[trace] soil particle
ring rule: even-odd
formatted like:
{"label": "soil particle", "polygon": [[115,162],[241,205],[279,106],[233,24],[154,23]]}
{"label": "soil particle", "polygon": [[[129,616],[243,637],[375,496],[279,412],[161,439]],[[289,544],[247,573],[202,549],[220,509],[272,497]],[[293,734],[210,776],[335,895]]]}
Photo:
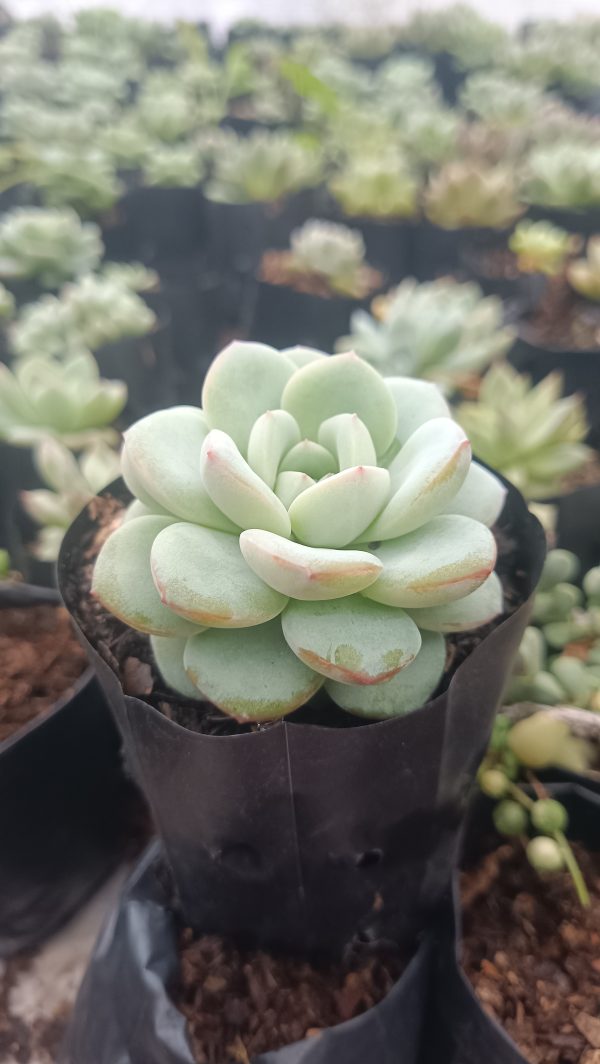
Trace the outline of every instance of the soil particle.
{"label": "soil particle", "polygon": [[217,935],[195,938],[191,930],[185,929],[180,940],[181,982],[177,1004],[186,1017],[193,1050],[198,1064],[248,1064],[254,1055],[276,1049],[307,1037],[318,1037],[322,1030],[361,1014],[384,998],[402,973],[404,965],[399,955],[390,952],[366,954],[352,961],[316,967],[302,959],[276,956],[260,951],[241,951]]}
{"label": "soil particle", "polygon": [[74,634],[67,611],[63,608],[49,605],[40,605],[26,608],[8,608],[0,610],[0,742],[6,739],[30,721],[50,710],[59,698],[67,693],[84,671],[87,663],[85,653]]}
{"label": "soil particle", "polygon": [[486,1012],[501,1024],[531,1064],[600,1064],[600,854],[592,855],[579,846],[574,848],[592,898],[590,908],[580,906],[568,873],[542,878],[529,866],[520,843],[504,845],[485,858],[478,867],[462,875],[461,892],[464,916],[463,967]]}

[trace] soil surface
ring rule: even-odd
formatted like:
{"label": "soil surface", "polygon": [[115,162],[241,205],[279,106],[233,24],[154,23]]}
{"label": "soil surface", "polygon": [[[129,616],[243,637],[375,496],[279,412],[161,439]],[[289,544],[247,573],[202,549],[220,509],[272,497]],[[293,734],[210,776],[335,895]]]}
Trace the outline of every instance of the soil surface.
{"label": "soil surface", "polygon": [[290,287],[298,292],[326,299],[365,299],[382,287],[383,281],[382,274],[367,266],[362,267],[358,275],[356,289],[351,292],[344,292],[331,287],[325,276],[313,273],[301,272],[293,266],[290,252],[282,251],[267,251],[263,256],[260,269],[260,280],[273,285]]}
{"label": "soil surface", "polygon": [[278,957],[259,951],[240,951],[218,936],[205,936],[195,939],[191,930],[186,929],[180,938],[181,984],[177,1005],[186,1017],[191,1043],[198,1064],[248,1064],[254,1055],[276,1049],[307,1037],[318,1037],[321,1031],[363,1013],[384,998],[400,976],[405,966],[400,957],[392,953],[367,955],[350,963],[330,964],[319,969],[300,959]]}
{"label": "soil surface", "polygon": [[64,608],[50,605],[40,605],[26,608],[8,608],[0,610],[0,743],[30,721],[50,710],[59,698],[67,693],[85,670],[87,663],[86,655],[73,632],[68,613]]}
{"label": "soil surface", "polygon": [[539,346],[557,350],[591,351],[596,349],[600,350],[600,306],[587,301],[576,296],[563,278],[558,277],[549,281],[535,313],[527,322],[524,329],[524,335],[527,340]]}
{"label": "soil surface", "polygon": [[462,875],[461,888],[464,914],[463,967],[485,1011],[501,1024],[531,1064],[600,1064],[600,854],[591,854],[579,846],[574,849],[592,898],[589,909],[580,905],[568,872],[542,878],[528,864],[521,843],[504,845],[486,857],[479,867]]}
{"label": "soil surface", "polygon": [[521,275],[517,262],[516,255],[507,247],[495,247],[472,252],[470,256],[474,265],[476,265],[482,276],[492,279],[517,280]]}

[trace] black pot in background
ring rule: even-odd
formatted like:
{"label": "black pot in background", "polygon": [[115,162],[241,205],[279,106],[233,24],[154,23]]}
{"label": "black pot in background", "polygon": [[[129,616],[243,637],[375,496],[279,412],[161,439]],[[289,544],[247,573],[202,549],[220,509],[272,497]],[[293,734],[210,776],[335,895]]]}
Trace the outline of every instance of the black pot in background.
{"label": "black pot in background", "polygon": [[[124,891],[115,913],[111,916],[99,938],[76,1003],[73,1018],[59,1064],[81,1064],[93,1060],[95,1064],[129,1064],[193,1064],[195,1059],[186,1033],[186,1021],[169,996],[169,989],[177,984],[179,967],[177,940],[178,926],[161,866],[159,849],[156,843],[146,853]],[[389,1064],[417,1064],[430,966],[430,942],[424,940],[396,985],[382,1002],[362,1015],[328,1030],[315,1037],[252,1058],[252,1064]]]}
{"label": "black pot in background", "polygon": [[[352,727],[331,727],[285,720],[265,729],[221,738],[184,729],[144,701],[124,694],[117,676],[93,649],[94,632],[85,632],[91,656],[115,713],[135,776],[149,800],[174,878],[186,922],[209,931],[250,936],[256,943],[308,950],[338,950],[357,929],[370,937],[412,940],[445,890],[454,864],[468,787],[485,748],[506,675],[528,619],[528,601],[534,589],[546,550],[543,532],[511,485],[500,523],[502,541],[513,545],[502,557],[499,571],[511,574],[520,607],[488,635],[458,668],[445,691],[418,711],[393,720]],[[97,527],[85,509],[72,525],[63,542],[58,572],[62,594],[74,618],[80,617],[78,586],[83,554]],[[104,493],[129,498],[121,482],[115,482]]]}
{"label": "black pot in background", "polygon": [[127,337],[105,344],[93,352],[104,378],[125,380],[128,388],[128,399],[125,411],[125,419],[129,422],[157,409],[173,404],[176,400],[176,382],[171,351],[170,321],[159,321],[153,331],[143,336]]}
{"label": "black pot in background", "polygon": [[341,215],[337,218],[341,223],[361,232],[365,245],[365,257],[369,265],[382,272],[389,281],[396,283],[411,275],[415,227],[414,220],[357,218]]}
{"label": "black pot in background", "polygon": [[[58,929],[116,867],[130,845],[135,818],[140,817],[141,800],[122,770],[119,737],[104,697],[91,668],[87,669],[72,689],[45,715],[29,723],[0,745],[0,957],[31,947]],[[57,592],[48,589],[0,583],[0,608],[16,607],[26,609],[42,603],[60,604]]]}
{"label": "black pot in background", "polygon": [[451,105],[455,105],[460,90],[466,78],[466,72],[460,68],[453,54],[443,51],[431,55],[435,65],[435,77],[441,89],[445,101]]}
{"label": "black pot in background", "polygon": [[1,215],[20,207],[30,206],[38,202],[38,195],[31,184],[21,183],[0,191],[0,215]]}
{"label": "black pot in background", "polygon": [[21,308],[27,304],[34,302],[41,298],[46,293],[54,291],[57,289],[47,289],[40,285],[36,279],[20,279],[2,278],[2,282],[7,289],[13,294],[17,307]]}
{"label": "black pot in background", "polygon": [[509,361],[520,372],[529,374],[535,384],[553,371],[560,371],[564,381],[563,394],[581,393],[585,399],[587,416],[590,428],[587,440],[595,449],[600,449],[600,391],[599,382],[600,348],[589,350],[575,350],[553,349],[539,345],[529,338],[526,324],[523,324],[519,335],[509,355]]}
{"label": "black pot in background", "polygon": [[481,246],[492,245],[506,239],[509,230],[498,230],[482,227],[464,227],[448,229],[435,224],[423,217],[415,228],[413,251],[412,272],[419,281],[427,281],[460,270],[462,255],[464,246]]}
{"label": "black pot in background", "polygon": [[[484,271],[484,246],[478,240],[472,243],[468,241],[460,247],[459,255],[461,272],[470,280],[476,281],[485,295],[494,295],[518,307],[521,315],[531,313],[538,304],[546,284],[546,279],[542,274],[520,273],[514,277],[496,276]],[[487,247],[506,247],[506,238],[502,236]]]}
{"label": "black pot in background", "polygon": [[289,286],[258,282],[256,290],[256,300],[250,338],[282,349],[297,344],[316,348],[330,353],[334,351],[335,341],[349,332],[351,313],[361,307],[368,308],[369,300],[358,300],[341,296],[323,297],[297,291]]}
{"label": "black pot in background", "polygon": [[[448,900],[446,913],[440,921],[435,974],[428,1010],[430,1015],[435,1017],[435,1023],[426,1025],[426,1043],[420,1064],[492,1064],[527,1064],[526,1060],[500,1025],[487,1015],[477,998],[460,964],[461,927],[462,923],[458,891],[455,883],[454,900]],[[593,850],[600,848],[600,795],[581,787],[568,784],[548,785],[548,790],[568,808],[570,822],[569,837],[580,841]],[[484,803],[483,815],[477,815],[474,821],[481,842],[487,842],[492,835],[490,824],[491,803]],[[468,848],[474,855],[479,841],[477,837],[466,840]]]}
{"label": "black pot in background", "polygon": [[29,576],[28,570],[29,558],[25,548],[22,532],[21,512],[19,505],[19,494],[21,490],[45,487],[33,463],[32,452],[30,448],[13,447],[6,443],[0,441],[0,547],[8,551],[13,569]]}
{"label": "black pot in background", "polygon": [[582,574],[592,567],[600,564],[600,484],[580,488],[556,500],[557,512],[557,545],[576,554],[581,563]]}
{"label": "black pot in background", "polygon": [[245,274],[255,274],[265,248],[281,249],[288,247],[291,232],[311,217],[323,217],[324,193],[321,188],[304,190],[276,203],[259,203],[235,204],[207,201],[208,265],[225,277],[234,272]]}
{"label": "black pot in background", "polygon": [[527,212],[527,217],[534,221],[545,220],[570,232],[579,234],[586,237],[600,233],[600,206],[580,209],[554,207],[531,204]]}
{"label": "black pot in background", "polygon": [[128,192],[125,197],[124,210],[135,246],[135,253],[133,257],[151,266],[159,265],[165,259],[191,256],[197,254],[205,248],[207,237],[206,203],[200,188],[177,188],[140,186]]}

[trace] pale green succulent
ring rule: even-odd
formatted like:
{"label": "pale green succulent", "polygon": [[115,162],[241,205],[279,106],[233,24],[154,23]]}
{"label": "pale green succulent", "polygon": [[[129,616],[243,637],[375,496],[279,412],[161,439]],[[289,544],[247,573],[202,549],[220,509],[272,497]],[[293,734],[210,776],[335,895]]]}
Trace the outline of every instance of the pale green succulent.
{"label": "pale green succulent", "polygon": [[58,75],[53,96],[53,102],[66,107],[77,107],[99,99],[109,101],[122,102],[128,93],[128,79],[130,72],[126,67],[109,65],[104,56],[101,64],[92,65],[84,59],[73,58],[62,62],[58,67]]}
{"label": "pale green succulent", "polygon": [[0,283],[0,322],[8,322],[14,315],[16,303],[13,295],[4,285]]}
{"label": "pale green succulent", "polygon": [[584,443],[588,430],[583,398],[575,394],[562,398],[562,376],[553,372],[533,387],[528,376],[519,374],[506,363],[500,363],[490,369],[482,381],[478,400],[460,404],[456,410],[456,417],[470,437],[475,455],[496,468],[516,485],[528,500],[542,500],[562,493],[566,476],[582,468],[592,453]]}
{"label": "pale green succulent", "polygon": [[310,219],[300,228],[293,231],[290,238],[291,250],[289,257],[289,265],[293,271],[323,278],[333,292],[356,297],[363,293],[365,285],[365,248],[364,241],[360,232],[335,223]]}
{"label": "pale green succulent", "polygon": [[197,122],[194,101],[177,83],[174,77],[166,87],[158,89],[146,88],[138,100],[136,111],[141,126],[155,139],[168,144],[172,144],[188,136],[193,130]]}
{"label": "pale green succulent", "polygon": [[101,269],[101,276],[105,279],[138,293],[152,291],[158,289],[160,282],[159,273],[139,262],[104,262]]}
{"label": "pale green succulent", "polygon": [[522,213],[523,208],[519,201],[514,173],[504,166],[487,167],[470,162],[452,161],[443,166],[430,180],[424,196],[424,209],[429,220],[446,229],[455,229],[465,227],[485,227],[502,229],[510,225]]}
{"label": "pale green succulent", "polygon": [[20,496],[22,506],[27,513],[41,528],[30,552],[40,560],[46,562],[56,561],[65,531],[80,511],[96,494],[119,476],[120,470],[119,452],[101,441],[88,445],[77,459],[64,444],[48,436],[35,447],[34,463],[46,488],[23,491]]}
{"label": "pale green succulent", "polygon": [[540,110],[549,99],[543,89],[533,83],[521,82],[512,76],[497,70],[486,70],[471,74],[464,84],[460,94],[460,104],[467,111],[495,127],[506,128],[529,126],[535,122]]}
{"label": "pale green succulent", "polygon": [[561,272],[568,258],[577,248],[577,239],[565,230],[544,220],[534,221],[525,219],[516,226],[508,241],[510,250],[516,255],[519,270],[528,273],[541,273],[551,276],[556,276]]}
{"label": "pale green succulent", "polygon": [[75,278],[96,268],[100,261],[104,250],[99,227],[90,222],[82,223],[76,212],[68,208],[58,209],[29,207],[16,209],[3,216],[0,222],[0,277],[16,280],[36,280],[42,287],[57,288],[66,280]]}
{"label": "pale green succulent", "polygon": [[117,121],[99,131],[96,139],[99,149],[120,169],[127,170],[135,169],[142,165],[156,148],[156,143],[150,135],[140,124],[132,114],[127,113]]}
{"label": "pale green succulent", "polygon": [[39,188],[46,205],[53,207],[70,206],[83,216],[98,214],[109,209],[118,199],[122,190],[113,165],[105,153],[93,148],[79,148],[72,146],[56,146],[38,145],[34,153],[31,148],[29,156],[23,163],[21,177]]}
{"label": "pale green succulent", "polygon": [[44,144],[63,143],[70,142],[83,145],[89,141],[91,132],[110,120],[115,108],[111,103],[102,99],[91,100],[76,109],[60,107],[54,104],[45,104],[38,100],[32,100],[9,96],[3,105],[1,118],[2,130],[5,136],[17,141],[35,141]]}
{"label": "pale green succulent", "polygon": [[303,189],[315,186],[320,181],[322,170],[322,158],[319,151],[305,147],[297,138],[285,133],[257,131],[246,137],[232,136],[218,140],[214,145],[213,160],[214,173],[206,188],[208,198],[220,202],[234,203],[271,202],[279,200]]}
{"label": "pale green succulent", "polygon": [[510,39],[507,31],[496,22],[484,18],[473,8],[466,4],[458,3],[439,10],[420,10],[411,16],[402,32],[402,39],[433,54],[446,52],[453,56],[461,68],[469,70],[493,66],[508,47]]}
{"label": "pale green succulent", "polygon": [[86,347],[77,334],[71,314],[61,299],[55,296],[47,295],[24,307],[10,329],[10,346],[15,355],[22,357],[37,356],[45,358],[61,358],[81,351]]}
{"label": "pale green succulent", "polygon": [[452,280],[444,279],[420,284],[408,278],[384,299],[382,321],[362,310],[355,311],[351,318],[351,334],[338,342],[339,348],[351,348],[385,374],[424,377],[451,384],[468,374],[485,369],[493,359],[501,357],[512,344],[514,337],[512,330],[503,326],[503,308],[501,300],[493,296],[485,297],[475,283],[460,284]]}
{"label": "pale green succulent", "polygon": [[61,299],[70,317],[75,335],[82,346],[93,349],[123,338],[141,336],[150,332],[156,325],[156,316],[143,300],[126,284],[95,275],[87,275],[76,284],[66,285],[61,294]]}
{"label": "pale green succulent", "polygon": [[589,145],[560,142],[555,144],[533,149],[527,160],[523,192],[526,199],[533,204],[550,207],[582,209],[600,206],[600,145],[595,144]]}
{"label": "pale green succulent", "polygon": [[101,379],[94,357],[88,353],[82,353],[58,362],[41,357],[33,357],[18,361],[12,370],[0,363],[0,438],[15,446],[30,447],[49,435],[59,439],[69,447],[78,448],[99,440],[116,443],[117,433],[109,427],[124,408],[127,396],[126,386],[122,381]]}
{"label": "pale green succulent", "polygon": [[585,256],[569,264],[567,271],[568,282],[578,293],[586,298],[595,302],[600,302],[600,236],[590,237],[588,242]]}
{"label": "pale green succulent", "polygon": [[435,72],[433,62],[426,58],[414,55],[389,58],[379,66],[373,78],[373,91],[381,97],[381,102],[384,107],[398,108],[400,112],[413,109],[415,105],[419,107],[434,106],[440,97],[435,82]]}
{"label": "pale green succulent", "polygon": [[390,151],[379,155],[354,155],[348,158],[329,181],[329,189],[346,215],[351,217],[386,218],[412,218],[418,210],[419,180],[409,169],[403,156]]}
{"label": "pale green succulent", "polygon": [[421,105],[406,110],[399,119],[399,135],[402,146],[408,158],[416,160],[420,165],[429,166],[444,162],[456,154],[461,130],[461,122],[459,116],[449,108],[439,105],[426,106]]}
{"label": "pale green succulent", "polygon": [[150,635],[156,663],[166,683],[189,698],[207,699],[238,720],[273,720],[303,705],[323,684],[334,702],[365,717],[384,718],[417,709],[431,696],[445,671],[445,633],[475,629],[503,612],[502,589],[494,570],[497,549],[491,527],[503,506],[505,490],[496,478],[471,461],[468,439],[451,417],[435,385],[399,378],[385,379],[353,353],[330,357],[303,347],[280,352],[265,345],[234,342],[218,356],[207,373],[202,393],[203,409],[181,406],[149,415],[126,431],[121,472],[136,498],[122,525],[104,543],[95,565],[92,594],[126,624]]}
{"label": "pale green succulent", "polygon": [[199,185],[204,175],[204,165],[199,149],[191,144],[184,143],[170,146],[162,145],[156,146],[146,160],[143,167],[143,179],[145,184],[152,186],[193,188]]}

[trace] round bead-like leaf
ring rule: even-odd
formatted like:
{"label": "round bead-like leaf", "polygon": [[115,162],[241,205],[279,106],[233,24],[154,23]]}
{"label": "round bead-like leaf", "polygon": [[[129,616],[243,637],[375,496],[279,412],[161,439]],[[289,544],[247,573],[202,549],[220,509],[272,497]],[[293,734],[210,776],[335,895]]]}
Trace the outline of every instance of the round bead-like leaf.
{"label": "round bead-like leaf", "polygon": [[100,551],[94,567],[92,592],[109,611],[132,628],[146,633],[168,636],[182,636],[192,634],[198,627],[172,612],[164,605],[151,577],[151,550],[158,535],[175,523],[174,519],[157,516],[143,516],[126,522],[113,532],[105,542]]}
{"label": "round bead-like leaf", "polygon": [[371,540],[392,539],[413,531],[444,510],[464,482],[471,462],[471,447],[464,432],[452,419],[436,418],[423,424],[415,431],[389,466],[392,483],[392,495],[388,504],[366,533],[366,538]]}
{"label": "round bead-like leaf", "polygon": [[421,636],[415,624],[403,611],[371,602],[359,595],[323,602],[290,601],[281,618],[283,633],[292,651],[312,669],[331,679],[348,684],[378,684],[389,679],[414,660],[421,646]]}
{"label": "round bead-like leaf", "polygon": [[424,705],[431,696],[440,682],[445,668],[446,648],[443,636],[430,632],[423,632],[421,648],[414,661],[388,681],[371,686],[348,685],[333,681],[326,681],[326,690],[335,703],[355,715],[372,719],[384,719],[400,716],[417,709]]}
{"label": "round bead-like leaf", "polygon": [[289,507],[289,514],[294,535],[303,543],[308,545],[341,548],[356,540],[381,510],[389,496],[390,478],[387,470],[373,466],[357,466],[323,479],[300,494]]}
{"label": "round bead-like leaf", "polygon": [[122,456],[122,470],[127,484],[137,497],[148,506],[153,499],[162,508],[180,519],[227,531],[235,531],[236,527],[213,503],[203,485],[200,469],[200,457],[202,446],[209,430],[201,410],[194,407],[180,406],[152,413],[133,424],[125,434]]}
{"label": "round bead-like leaf", "polygon": [[263,344],[234,341],[217,356],[211,365],[206,376],[202,393],[202,405],[209,427],[224,430],[235,442],[241,451],[245,453],[251,429],[257,418],[266,411],[280,407],[282,393],[286,383],[295,371],[294,363],[283,354],[272,347]]}
{"label": "round bead-like leaf", "polygon": [[279,620],[244,631],[208,631],[188,641],[184,655],[184,664],[188,675],[204,696],[226,713],[239,721],[269,721],[283,717],[305,703],[323,683],[323,678],[303,664],[290,650],[282,634]]}
{"label": "round bead-like leaf", "polygon": [[394,400],[383,379],[378,372],[352,352],[314,361],[297,371],[286,384],[280,405],[294,415],[304,435],[317,440],[320,423],[335,415],[342,413],[356,413],[367,427],[378,454],[383,454],[394,439],[397,418]]}
{"label": "round bead-like leaf", "polygon": [[211,430],[203,443],[200,460],[200,469],[204,486],[213,502],[230,520],[243,529],[259,527],[287,537],[291,530],[290,520],[286,509],[280,500],[244,459],[235,443],[226,433],[219,430]]}
{"label": "round bead-like leaf", "polygon": [[506,497],[507,490],[499,479],[490,472],[476,462],[472,462],[466,478],[458,492],[446,508],[445,513],[459,514],[470,517],[490,527],[494,525],[502,511]]}
{"label": "round bead-like leaf", "polygon": [[253,425],[248,442],[248,464],[271,489],[275,483],[279,466],[285,454],[296,444],[300,442],[300,433],[296,420],[285,410],[274,410],[263,413]]}
{"label": "round bead-like leaf", "polygon": [[[189,698],[199,699],[202,695],[192,682],[185,671],[184,664],[184,651],[188,638],[174,638],[151,636],[150,641],[155,662],[165,683],[175,691]],[[201,634],[203,630],[199,629],[197,634]]]}
{"label": "round bead-like leaf", "polygon": [[361,465],[373,466],[377,465],[377,458],[374,445],[367,427],[356,414],[345,413],[336,415],[323,422],[319,429],[319,442],[324,446],[336,457],[339,470]]}
{"label": "round bead-like leaf", "polygon": [[430,420],[442,417],[452,418],[451,411],[440,389],[433,383],[412,378],[400,377],[389,377],[384,379],[393,397],[397,412],[396,438],[403,445],[418,427]]}
{"label": "round bead-like leaf", "polygon": [[503,595],[501,582],[495,573],[491,573],[483,584],[469,595],[457,601],[434,607],[411,610],[411,615],[419,627],[428,631],[449,633],[453,632],[470,631],[490,622],[503,611]]}
{"label": "round bead-like leaf", "polygon": [[421,528],[398,539],[386,542],[373,552],[383,564],[382,574],[364,593],[367,597],[389,605],[406,608],[425,607],[451,602],[468,595],[483,583],[494,568],[497,552],[495,539],[487,527],[469,518],[457,515],[440,515]]}
{"label": "round bead-like leaf", "polygon": [[318,443],[307,439],[305,439],[290,449],[280,465],[280,471],[295,471],[304,473],[316,480],[337,471],[337,467],[334,457],[328,450]]}
{"label": "round bead-like leaf", "polygon": [[283,504],[288,510],[291,504],[297,496],[315,483],[312,477],[302,472],[284,471],[278,475],[274,491]]}
{"label": "round bead-like leaf", "polygon": [[261,624],[278,615],[286,605],[286,597],[264,583],[245,562],[240,550],[238,537],[186,523],[176,523],[167,528],[155,539],[151,554],[152,575],[163,602],[175,613],[199,625],[223,628],[248,627]]}
{"label": "round bead-like leaf", "polygon": [[260,530],[256,529],[243,532],[240,537],[240,549],[247,563],[256,574],[271,587],[287,596],[307,601],[318,601],[341,598],[363,590],[376,579],[382,568],[381,562],[371,554],[364,551],[327,549],[309,547]]}

